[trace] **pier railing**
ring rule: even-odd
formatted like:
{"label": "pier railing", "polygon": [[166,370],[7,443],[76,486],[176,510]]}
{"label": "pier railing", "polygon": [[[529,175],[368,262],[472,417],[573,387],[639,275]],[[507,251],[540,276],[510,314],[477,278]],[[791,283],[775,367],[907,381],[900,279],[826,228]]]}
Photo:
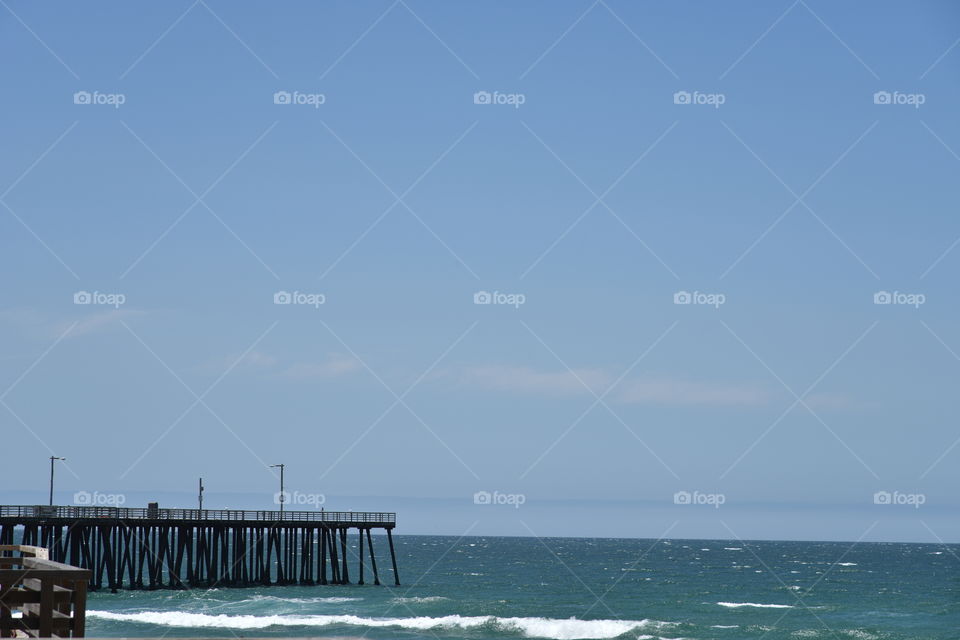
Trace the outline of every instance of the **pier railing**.
{"label": "pier railing", "polygon": [[[17,632],[32,637],[83,637],[85,629],[85,615],[87,584],[91,577],[91,571],[47,560],[47,549],[24,545],[0,545],[0,637],[14,637]],[[19,558],[7,555],[19,552]],[[20,618],[13,617],[13,612],[19,612]]]}
{"label": "pier railing", "polygon": [[370,524],[396,524],[396,512],[288,511],[270,511],[187,509],[135,508],[98,506],[0,505],[0,517],[56,519],[96,519],[143,520],[218,521],[267,521],[316,522]]}

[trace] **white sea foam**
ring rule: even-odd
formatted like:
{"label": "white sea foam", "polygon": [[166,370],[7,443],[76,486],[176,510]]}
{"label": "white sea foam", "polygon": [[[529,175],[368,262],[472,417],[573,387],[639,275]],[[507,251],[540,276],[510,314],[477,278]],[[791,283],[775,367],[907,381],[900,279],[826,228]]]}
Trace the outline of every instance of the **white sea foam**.
{"label": "white sea foam", "polygon": [[717,605],[732,608],[752,607],[753,608],[793,608],[793,605],[775,604],[749,603],[719,602],[716,602]]}
{"label": "white sea foam", "polygon": [[443,596],[425,596],[423,597],[396,597],[391,599],[391,602],[400,603],[425,603],[443,601],[450,599]]}
{"label": "white sea foam", "polygon": [[388,627],[421,630],[436,629],[470,629],[484,626],[500,630],[517,632],[525,637],[544,638],[555,640],[586,640],[614,638],[628,632],[644,628],[660,628],[676,624],[651,620],[588,620],[527,617],[460,616],[393,618],[370,618],[351,615],[268,615],[264,616],[246,615],[214,615],[173,611],[147,611],[136,613],[122,613],[92,610],[87,612],[88,618],[159,625],[174,627],[240,629],[260,629],[270,627],[349,625],[363,627]]}
{"label": "white sea foam", "polygon": [[851,562],[844,562],[840,563],[837,563],[838,566],[857,566],[857,563]]}
{"label": "white sea foam", "polygon": [[286,598],[277,596],[263,595],[256,595],[249,599],[252,601],[263,601],[282,602],[294,604],[329,603],[343,603],[363,600],[363,598],[351,597],[323,597],[301,598]]}

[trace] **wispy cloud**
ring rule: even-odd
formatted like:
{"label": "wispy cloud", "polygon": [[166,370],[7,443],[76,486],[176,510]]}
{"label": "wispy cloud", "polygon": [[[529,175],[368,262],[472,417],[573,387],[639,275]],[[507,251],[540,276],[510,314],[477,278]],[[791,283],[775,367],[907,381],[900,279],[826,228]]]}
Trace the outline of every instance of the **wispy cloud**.
{"label": "wispy cloud", "polygon": [[717,382],[690,381],[673,379],[657,379],[648,378],[635,380],[625,381],[616,397],[622,402],[632,404],[700,405],[709,406],[759,406],[767,403],[770,398],[768,392],[760,386],[747,384],[733,384]]}
{"label": "wispy cloud", "polygon": [[362,364],[354,358],[332,353],[326,360],[319,362],[296,363],[288,367],[278,374],[283,377],[298,380],[339,377],[362,369]]}
{"label": "wispy cloud", "polygon": [[130,309],[107,309],[78,316],[58,317],[32,309],[16,309],[0,310],[0,323],[12,326],[27,336],[41,341],[62,336],[69,327],[74,326],[63,338],[69,339],[109,330],[121,326],[121,322],[145,315],[145,311]]}
{"label": "wispy cloud", "polygon": [[[121,326],[121,322],[136,317],[144,315],[142,311],[122,309],[124,310],[110,310],[87,315],[81,318],[73,329],[66,337],[73,338],[111,329]],[[72,323],[63,323],[57,332],[61,333]]]}
{"label": "wispy cloud", "polygon": [[582,369],[541,372],[528,367],[505,365],[489,365],[463,368],[457,372],[460,382],[466,385],[498,390],[528,393],[562,394],[579,393],[590,393],[584,384],[598,394],[613,382],[614,377],[601,370],[595,369]]}
{"label": "wispy cloud", "polygon": [[[626,404],[640,404],[686,406],[758,406],[770,402],[771,395],[766,388],[758,384],[684,380],[663,376],[648,376],[622,380],[608,397],[614,401]],[[540,371],[526,366],[504,365],[486,365],[465,367],[446,371],[447,377],[453,377],[461,385],[490,390],[527,394],[561,395],[580,394],[589,395],[591,390],[598,395],[604,392],[617,378],[612,372],[597,368],[585,368],[569,370]]]}
{"label": "wispy cloud", "polygon": [[206,373],[218,373],[231,366],[238,372],[259,373],[268,377],[295,380],[328,379],[340,377],[362,369],[362,364],[352,357],[337,353],[328,354],[324,359],[317,361],[290,362],[279,357],[262,351],[254,350],[244,356],[240,363],[235,363],[240,354],[234,354],[210,360],[200,367]]}

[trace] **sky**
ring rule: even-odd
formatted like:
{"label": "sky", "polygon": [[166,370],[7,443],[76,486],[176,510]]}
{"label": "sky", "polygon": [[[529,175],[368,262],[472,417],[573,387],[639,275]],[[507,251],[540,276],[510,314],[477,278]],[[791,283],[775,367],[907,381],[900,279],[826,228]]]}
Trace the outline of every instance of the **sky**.
{"label": "sky", "polygon": [[960,426],[956,418],[960,355],[956,278],[960,264],[960,121],[960,9],[952,2],[491,2],[398,1],[234,3],[212,0],[144,4],[0,2],[2,112],[0,168],[0,431],[5,446],[2,503],[45,503],[51,454],[68,458],[57,463],[56,503],[191,506],[202,475],[208,508],[273,508],[281,462],[291,508],[396,510],[399,533],[960,542]]}

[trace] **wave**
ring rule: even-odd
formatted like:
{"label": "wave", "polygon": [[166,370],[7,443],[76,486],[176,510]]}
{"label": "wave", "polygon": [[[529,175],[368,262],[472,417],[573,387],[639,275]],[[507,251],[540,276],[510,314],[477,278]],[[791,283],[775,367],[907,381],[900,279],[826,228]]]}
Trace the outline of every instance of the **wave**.
{"label": "wave", "polygon": [[300,598],[286,598],[277,596],[263,595],[255,595],[247,601],[263,601],[282,602],[296,604],[327,603],[343,603],[363,600],[363,598],[351,597],[322,597]]}
{"label": "wave", "polygon": [[559,619],[532,617],[460,616],[393,618],[378,619],[349,615],[258,616],[252,615],[214,615],[173,611],[147,611],[135,613],[122,613],[92,610],[87,612],[87,617],[106,620],[141,623],[175,627],[240,629],[260,629],[273,626],[312,626],[347,625],[363,627],[389,627],[420,630],[441,629],[474,629],[482,627],[507,632],[518,632],[526,637],[545,638],[556,640],[598,640],[614,638],[631,631],[650,627],[659,628],[676,624],[652,620],[599,620]]}
{"label": "wave", "polygon": [[425,603],[449,600],[449,598],[441,596],[425,596],[423,597],[396,597],[391,599],[391,602],[400,603]]}
{"label": "wave", "polygon": [[716,605],[732,608],[752,607],[755,608],[794,608],[793,605],[775,604],[745,603],[721,602],[717,602]]}

